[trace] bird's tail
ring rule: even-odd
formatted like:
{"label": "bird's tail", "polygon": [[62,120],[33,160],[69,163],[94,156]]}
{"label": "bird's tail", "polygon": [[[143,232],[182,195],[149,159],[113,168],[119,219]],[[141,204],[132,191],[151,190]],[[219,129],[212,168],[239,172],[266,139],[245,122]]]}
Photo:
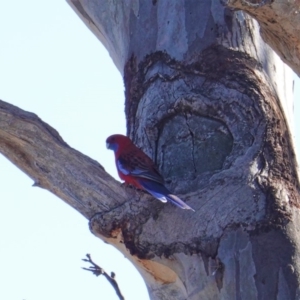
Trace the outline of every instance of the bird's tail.
{"label": "bird's tail", "polygon": [[168,200],[174,204],[175,205],[183,209],[187,209],[191,210],[195,212],[196,211],[184,202],[177,196],[172,194],[167,194],[169,195],[166,195],[167,200]]}
{"label": "bird's tail", "polygon": [[163,184],[153,181],[142,179],[144,180],[139,180],[139,184],[148,192],[154,197],[159,200],[165,203],[165,202],[169,201],[175,205],[183,209],[187,209],[189,210],[196,211],[188,205],[178,197],[175,195],[171,194],[171,193]]}

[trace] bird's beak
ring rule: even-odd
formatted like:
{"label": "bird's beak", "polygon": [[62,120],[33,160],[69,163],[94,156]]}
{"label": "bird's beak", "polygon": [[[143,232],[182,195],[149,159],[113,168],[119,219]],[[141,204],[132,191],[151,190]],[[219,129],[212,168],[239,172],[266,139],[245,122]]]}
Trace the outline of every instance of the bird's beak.
{"label": "bird's beak", "polygon": [[109,149],[110,149],[110,143],[107,142],[106,144],[106,148]]}

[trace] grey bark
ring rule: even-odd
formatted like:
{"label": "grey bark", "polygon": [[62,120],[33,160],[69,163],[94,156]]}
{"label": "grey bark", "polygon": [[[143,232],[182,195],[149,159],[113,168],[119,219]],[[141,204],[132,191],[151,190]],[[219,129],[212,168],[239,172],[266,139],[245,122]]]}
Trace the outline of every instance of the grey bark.
{"label": "grey bark", "polygon": [[[134,256],[145,258],[169,269],[171,279],[157,280],[158,273],[150,269],[151,279],[145,278],[152,299],[254,299],[297,298],[299,280],[297,271],[292,271],[296,263],[293,259],[300,247],[295,231],[298,215],[299,187],[291,137],[285,116],[291,117],[291,83],[286,76],[288,72],[272,50],[261,40],[257,23],[250,17],[239,11],[233,11],[221,5],[219,1],[183,1],[129,1],[125,2],[97,1],[69,1],[73,8],[107,47],[115,63],[124,76],[126,91],[126,112],[128,135],[157,162],[171,189],[183,196],[197,211],[195,215],[165,207],[157,216],[128,212],[111,212],[105,217],[93,218],[91,225],[92,231],[100,236],[118,228],[124,243]],[[117,215],[118,221],[110,225]]]}
{"label": "grey bark", "polygon": [[197,212],[183,211],[169,204],[164,205],[140,192],[123,188],[104,171],[99,164],[66,145],[56,132],[36,116],[4,103],[0,103],[0,151],[35,180],[37,185],[50,190],[74,207],[90,220],[91,231],[123,252],[140,271],[147,285],[151,299],[296,299],[300,298],[299,283],[299,240],[297,234],[299,223],[299,183],[292,140],[288,123],[292,104],[289,100],[292,84],[288,80],[288,71],[275,54],[261,39],[257,23],[249,16],[239,11],[232,11],[216,0],[208,1],[126,1],[68,0],[72,7],[108,49],[115,63],[124,76],[126,91],[126,111],[128,135],[155,160],[166,180],[168,187],[183,198]]}
{"label": "grey bark", "polygon": [[289,65],[299,76],[300,74],[300,37],[299,33],[300,29],[300,12],[299,1],[266,0],[224,0],[231,7],[235,9],[241,9],[249,14],[257,20],[260,26],[260,32],[263,39],[267,43],[272,47],[285,63]]}

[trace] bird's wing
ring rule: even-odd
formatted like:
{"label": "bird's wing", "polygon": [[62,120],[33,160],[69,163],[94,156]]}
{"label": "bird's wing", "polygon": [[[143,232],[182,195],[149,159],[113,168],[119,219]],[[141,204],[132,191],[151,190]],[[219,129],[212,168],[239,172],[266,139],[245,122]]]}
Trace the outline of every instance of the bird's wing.
{"label": "bird's wing", "polygon": [[128,167],[126,167],[126,161],[125,164],[123,160],[119,158],[116,162],[118,170],[123,174],[125,175],[129,175],[130,174],[130,170],[129,172]]}
{"label": "bird's wing", "polygon": [[160,183],[164,183],[162,176],[160,175],[151,159],[143,153],[138,155],[131,155],[127,153],[128,154],[120,155],[116,162],[118,168],[120,172],[121,172],[125,175],[131,175],[139,178],[143,178],[155,181]]}

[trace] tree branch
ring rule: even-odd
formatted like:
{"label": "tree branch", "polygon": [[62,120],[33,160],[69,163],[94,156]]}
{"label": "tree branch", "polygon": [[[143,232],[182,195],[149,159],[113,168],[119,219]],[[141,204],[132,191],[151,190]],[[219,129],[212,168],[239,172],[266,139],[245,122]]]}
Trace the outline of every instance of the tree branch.
{"label": "tree branch", "polygon": [[66,202],[86,217],[90,219],[94,214],[109,211],[126,202],[126,191],[121,187],[119,183],[110,176],[99,163],[86,156],[67,145],[60,136],[57,131],[44,122],[36,115],[4,102],[0,100],[0,152],[25,173],[34,180],[34,185],[48,190]]}
{"label": "tree branch", "polygon": [[264,40],[281,58],[288,65],[300,76],[300,40],[299,31],[300,27],[299,10],[299,3],[296,1],[288,1],[276,0],[272,1],[234,0],[226,0],[226,4],[233,8],[242,10],[250,15],[259,22],[261,35]]}
{"label": "tree branch", "polygon": [[117,282],[115,278],[115,273],[113,272],[111,272],[111,276],[102,268],[92,261],[90,254],[86,254],[87,259],[82,259],[83,261],[88,262],[92,264],[93,265],[88,268],[81,268],[83,269],[91,272],[98,277],[100,275],[104,275],[105,277],[108,281],[111,284],[120,300],[125,300],[125,299],[121,292]]}
{"label": "tree branch", "polygon": [[[166,206],[155,200],[147,194],[131,189],[125,188],[108,174],[98,162],[73,149],[63,141],[58,132],[40,119],[37,115],[23,110],[0,100],[0,152],[34,181],[34,185],[48,190],[66,202],[91,221],[90,226],[91,231],[103,239],[115,237],[116,232],[127,227],[130,218],[132,228],[138,227],[145,222],[145,217],[150,218]],[[177,209],[168,204],[169,209]]]}

